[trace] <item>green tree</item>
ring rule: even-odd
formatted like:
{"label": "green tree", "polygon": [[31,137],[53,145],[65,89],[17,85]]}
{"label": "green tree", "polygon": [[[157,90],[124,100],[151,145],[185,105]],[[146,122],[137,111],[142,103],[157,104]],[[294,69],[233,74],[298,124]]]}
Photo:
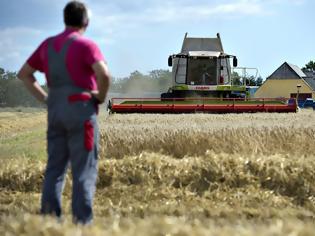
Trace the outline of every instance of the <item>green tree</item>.
{"label": "green tree", "polygon": [[147,93],[159,93],[164,92],[168,90],[172,83],[171,78],[172,80],[172,73],[167,70],[153,70],[146,74],[142,74],[141,72],[137,71],[132,72],[128,77],[120,79],[114,79],[112,83],[111,90],[113,92],[123,93],[133,95],[139,95]]}
{"label": "green tree", "polygon": [[1,80],[4,74],[5,74],[5,70],[4,69],[0,67],[0,76]]}
{"label": "green tree", "polygon": [[172,83],[172,72],[171,72],[168,70],[154,70],[149,73],[150,78],[151,78],[156,81],[157,81],[157,86],[156,90],[160,92],[164,92],[168,90],[171,87]]}
{"label": "green tree", "polygon": [[5,102],[5,99],[7,87],[6,85],[7,83],[5,80],[5,70],[2,68],[0,68],[0,106],[4,106]]}
{"label": "green tree", "polygon": [[256,86],[261,86],[263,83],[263,79],[260,75],[256,80]]}
{"label": "green tree", "polygon": [[122,92],[121,90],[122,93],[136,95],[142,93],[140,92],[148,91],[148,76],[143,75],[142,73],[138,71],[133,71],[127,78],[123,79],[121,88]]}
{"label": "green tree", "polygon": [[233,71],[235,72],[232,72],[231,79],[232,77],[232,84],[235,85],[242,85],[241,77],[240,76],[237,72]]}
{"label": "green tree", "polygon": [[[16,72],[6,71],[2,68],[0,68],[0,106],[14,107],[17,106],[44,106],[38,102],[27,90],[21,81],[17,78],[17,74]],[[47,90],[47,87],[43,86],[43,88]]]}
{"label": "green tree", "polygon": [[260,75],[256,80],[254,76],[248,76],[250,77],[246,78],[246,85],[249,86],[261,86],[263,82],[263,79]]}
{"label": "green tree", "polygon": [[122,89],[122,79],[112,77],[112,80],[110,90],[111,92],[115,92],[117,93],[121,91]]}
{"label": "green tree", "polygon": [[312,60],[308,62],[305,66],[305,67],[302,68],[302,70],[312,71],[315,72],[315,61]]}
{"label": "green tree", "polygon": [[157,69],[158,70],[153,70],[149,72],[149,74],[150,78],[155,79],[159,79],[163,78],[168,77],[172,74],[171,73],[169,70]]}
{"label": "green tree", "polygon": [[129,79],[134,80],[140,79],[139,80],[144,78],[144,75],[140,72],[136,70],[137,71],[132,72],[129,77]]}
{"label": "green tree", "polygon": [[256,86],[256,81],[254,76],[248,76],[250,77],[246,78],[246,85],[251,86]]}

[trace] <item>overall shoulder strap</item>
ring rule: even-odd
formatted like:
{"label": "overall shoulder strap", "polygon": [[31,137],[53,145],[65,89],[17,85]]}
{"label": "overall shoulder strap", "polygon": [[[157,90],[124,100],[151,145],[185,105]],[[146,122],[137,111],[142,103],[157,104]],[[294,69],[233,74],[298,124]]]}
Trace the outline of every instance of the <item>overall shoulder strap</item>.
{"label": "overall shoulder strap", "polygon": [[74,35],[76,36],[73,36],[66,40],[61,49],[59,53],[58,54],[63,58],[65,58],[67,52],[69,47],[74,40],[75,42],[75,39],[79,36]]}
{"label": "overall shoulder strap", "polygon": [[50,86],[51,88],[70,87],[75,87],[74,83],[70,77],[68,69],[66,65],[66,54],[69,47],[76,37],[71,37],[67,39],[66,39],[60,51],[58,52],[54,49],[53,44],[55,38],[50,38],[48,44],[49,44],[48,49],[48,58],[49,74]]}
{"label": "overall shoulder strap", "polygon": [[54,48],[53,46],[53,42],[55,37],[51,37],[47,39],[48,43],[48,51],[49,55],[56,54],[57,54],[57,53]]}
{"label": "overall shoulder strap", "polygon": [[52,37],[48,39],[48,48],[50,55],[52,54],[57,55],[63,57],[65,57],[67,51],[72,42],[77,38],[77,36],[74,36],[70,37],[70,38],[66,40],[61,49],[59,52],[56,51],[53,45],[53,44],[55,37]]}

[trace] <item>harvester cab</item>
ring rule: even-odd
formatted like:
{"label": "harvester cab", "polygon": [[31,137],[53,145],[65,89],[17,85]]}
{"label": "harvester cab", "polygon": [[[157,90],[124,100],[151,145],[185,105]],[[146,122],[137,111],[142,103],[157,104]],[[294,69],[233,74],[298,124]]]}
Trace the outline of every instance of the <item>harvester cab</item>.
{"label": "harvester cab", "polygon": [[168,64],[172,69],[172,86],[167,93],[160,94],[162,99],[173,98],[198,97],[201,96],[205,97],[224,98],[246,97],[246,85],[244,84],[233,85],[232,80],[231,60],[233,67],[238,67],[238,61],[235,55],[225,54],[219,32],[216,38],[194,38],[188,37],[186,32],[181,51],[180,53],[169,56],[168,60]]}

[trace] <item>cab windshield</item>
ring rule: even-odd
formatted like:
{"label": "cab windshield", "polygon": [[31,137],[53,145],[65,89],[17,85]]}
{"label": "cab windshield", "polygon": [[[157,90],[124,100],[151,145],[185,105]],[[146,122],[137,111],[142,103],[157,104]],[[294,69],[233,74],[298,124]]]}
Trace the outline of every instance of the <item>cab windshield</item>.
{"label": "cab windshield", "polygon": [[217,85],[217,58],[212,59],[206,58],[200,58],[196,59],[190,58],[188,59],[187,78],[187,84],[190,85]]}

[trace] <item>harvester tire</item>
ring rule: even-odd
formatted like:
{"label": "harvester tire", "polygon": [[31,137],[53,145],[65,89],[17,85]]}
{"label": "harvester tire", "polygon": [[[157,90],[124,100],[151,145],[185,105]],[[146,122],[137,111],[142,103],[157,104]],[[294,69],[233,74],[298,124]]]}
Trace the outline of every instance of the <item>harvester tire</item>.
{"label": "harvester tire", "polygon": [[174,97],[173,93],[162,93],[161,96],[161,100],[164,101],[171,100],[173,97],[174,99]]}

